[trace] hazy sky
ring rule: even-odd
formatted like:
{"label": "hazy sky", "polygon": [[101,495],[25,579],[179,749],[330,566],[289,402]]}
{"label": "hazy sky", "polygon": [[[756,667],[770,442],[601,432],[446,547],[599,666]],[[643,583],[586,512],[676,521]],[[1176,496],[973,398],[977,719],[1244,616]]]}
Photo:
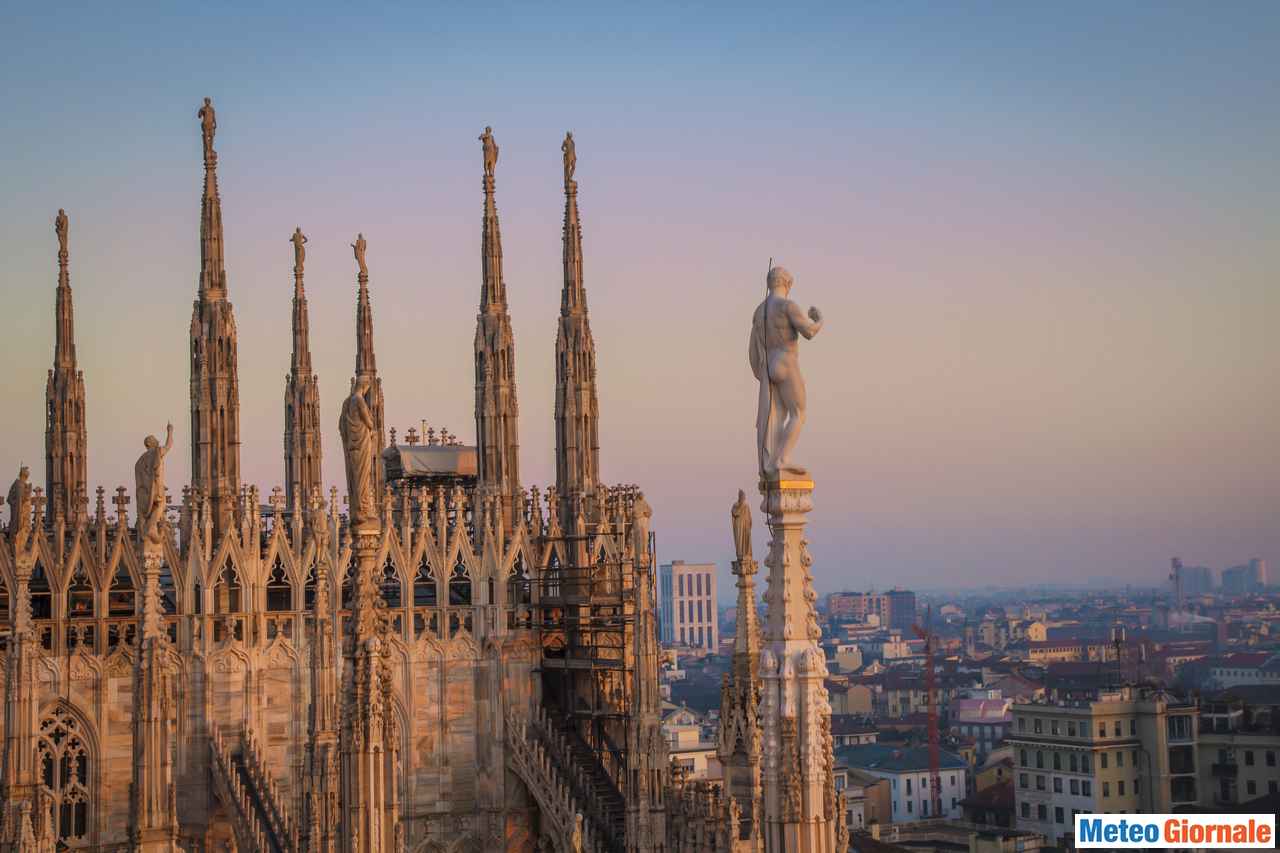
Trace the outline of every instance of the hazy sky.
{"label": "hazy sky", "polygon": [[267,492],[280,481],[294,225],[309,234],[307,282],[325,425],[325,479],[341,480],[336,415],[354,365],[355,232],[367,235],[377,350],[389,424],[403,430],[424,418],[473,440],[472,340],[480,277],[481,129],[491,123],[502,152],[496,176],[520,388],[522,467],[527,485],[552,479],[553,349],[561,274],[560,136],[570,128],[577,138],[586,281],[599,362],[603,472],[609,481],[641,483],[654,507],[661,559],[728,561],[728,508],[739,487],[754,489],[754,383],[746,362],[746,338],[770,255],[796,273],[795,298],[822,307],[828,326],[802,350],[811,412],[797,455],[818,481],[809,531],[819,589],[1071,580],[1094,576],[1153,583],[1174,555],[1219,568],[1261,555],[1280,571],[1280,281],[1280,4],[1106,4],[837,3],[828,7],[569,4],[337,6],[218,7],[7,4],[0,57],[0,253],[5,257],[0,342],[6,393],[0,412],[0,471],[6,480],[24,459],[43,483],[43,392],[52,352],[57,208],[69,211],[79,358],[87,381],[91,483],[129,486],[142,437],[174,420],[179,441],[168,476],[175,495],[189,468],[188,331],[198,269],[201,97],[216,101],[229,286],[239,328],[244,476]]}

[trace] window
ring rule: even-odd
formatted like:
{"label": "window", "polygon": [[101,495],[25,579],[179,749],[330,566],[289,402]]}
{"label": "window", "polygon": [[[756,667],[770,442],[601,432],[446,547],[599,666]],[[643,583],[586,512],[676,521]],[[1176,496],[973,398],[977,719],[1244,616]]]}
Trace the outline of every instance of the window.
{"label": "window", "polygon": [[1253,766],[1255,763],[1255,759],[1253,750],[1246,750],[1244,753],[1246,766]]}
{"label": "window", "polygon": [[907,811],[910,813],[914,812],[913,811],[913,801],[908,801],[907,804]]}
{"label": "window", "polygon": [[1102,781],[1102,797],[1106,798],[1110,797],[1110,783],[1106,781]]}
{"label": "window", "polygon": [[389,608],[398,608],[402,607],[403,587],[398,572],[389,554],[382,570],[379,586],[381,595]]}
{"label": "window", "polygon": [[1052,755],[1053,761],[1053,770],[1062,770],[1061,761],[1061,753],[1054,751]]}
{"label": "window", "polygon": [[1116,767],[1124,767],[1124,755],[1123,751],[1118,751],[1116,755]]}
{"label": "window", "polygon": [[1089,754],[1081,755],[1081,773],[1091,773],[1091,762]]}
{"label": "window", "polygon": [[1051,721],[1051,734],[1055,735],[1059,735],[1059,722],[1056,718]]}
{"label": "window", "polygon": [[1047,821],[1047,807],[1044,803],[1037,806],[1037,819],[1042,822]]}
{"label": "window", "polygon": [[1025,748],[1020,750],[1020,765],[1024,767],[1029,766],[1027,750]]}
{"label": "window", "polygon": [[1269,794],[1276,794],[1278,791],[1278,785],[1280,785],[1276,780],[1270,780],[1268,783],[1268,790]]}
{"label": "window", "polygon": [[1100,759],[1100,769],[1108,769],[1108,755],[1106,752],[1102,752],[1099,757]]}
{"label": "window", "polygon": [[1106,738],[1106,728],[1105,721],[1099,723],[1098,730],[1098,734],[1099,738]]}
{"label": "window", "polygon": [[449,606],[470,606],[472,602],[472,582],[460,554],[449,581]]}
{"label": "window", "polygon": [[522,554],[517,554],[508,579],[507,602],[508,606],[518,606],[531,604],[531,582],[525,569]]}
{"label": "window", "polygon": [[1059,824],[1065,824],[1065,818],[1064,811],[1063,807],[1055,807],[1055,822]]}
{"label": "window", "polygon": [[50,716],[42,720],[37,745],[37,760],[41,790],[49,798],[55,817],[57,841],[87,841],[90,827],[90,805],[89,782],[91,778],[91,757],[78,720],[67,707],[59,704]]}
{"label": "window", "polygon": [[1069,790],[1070,794],[1075,795],[1079,795],[1079,780],[1071,779],[1069,783]]}
{"label": "window", "polygon": [[1248,795],[1252,796],[1256,795],[1256,782],[1253,780],[1248,780],[1246,784],[1247,791]]}
{"label": "window", "polygon": [[1131,753],[1132,766],[1137,767],[1139,758],[1139,751],[1135,748]]}
{"label": "window", "polygon": [[1088,797],[1092,796],[1091,784],[1091,780],[1081,780],[1081,795]]}
{"label": "window", "polygon": [[1053,781],[1053,789],[1055,793],[1063,793],[1063,789],[1062,778],[1054,776]]}
{"label": "window", "polygon": [[1117,790],[1118,796],[1125,796],[1125,781],[1120,779],[1117,783]]}
{"label": "window", "polygon": [[1045,767],[1044,758],[1044,753],[1040,750],[1036,750],[1036,769],[1042,769]]}
{"label": "window", "polygon": [[1079,771],[1079,761],[1078,756],[1074,753],[1069,754],[1069,770],[1074,773]]}
{"label": "window", "polygon": [[1276,752],[1273,750],[1267,750],[1265,753],[1265,762],[1267,767],[1276,767]]}
{"label": "window", "polygon": [[677,576],[677,583],[678,593],[681,597],[685,594],[684,587],[685,576],[682,574]]}
{"label": "window", "polygon": [[695,577],[696,594],[701,596],[702,592],[702,575],[698,573]]}
{"label": "window", "polygon": [[1113,733],[1115,737],[1122,737],[1122,725],[1120,720],[1115,720],[1113,727]]}
{"label": "window", "polygon": [[906,781],[906,794],[911,796],[912,792],[912,781],[909,777]]}
{"label": "window", "polygon": [[1067,732],[1068,736],[1072,737],[1076,737],[1076,725],[1075,721],[1068,721],[1067,726]]}
{"label": "window", "polygon": [[949,784],[953,786],[955,786],[956,782],[956,778],[955,774],[951,774],[949,778]]}
{"label": "window", "polygon": [[1023,717],[1019,717],[1017,721],[1018,727],[1018,732],[1026,732],[1026,719]]}
{"label": "window", "polygon": [[1025,773],[1021,773],[1019,776],[1019,787],[1026,789],[1029,787],[1029,776]]}
{"label": "window", "polygon": [[292,586],[286,574],[281,560],[277,557],[266,584],[267,611],[285,611],[292,610]]}
{"label": "window", "polygon": [[1030,804],[1024,800],[1021,804],[1021,817],[1029,819],[1030,817]]}
{"label": "window", "polygon": [[1033,720],[1033,727],[1034,733],[1038,734],[1042,734],[1042,721],[1039,717]]}
{"label": "window", "polygon": [[1041,791],[1046,791],[1046,776],[1038,774],[1036,776],[1036,790]]}
{"label": "window", "polygon": [[1129,721],[1129,732],[1130,736],[1136,736],[1136,719],[1131,718]]}

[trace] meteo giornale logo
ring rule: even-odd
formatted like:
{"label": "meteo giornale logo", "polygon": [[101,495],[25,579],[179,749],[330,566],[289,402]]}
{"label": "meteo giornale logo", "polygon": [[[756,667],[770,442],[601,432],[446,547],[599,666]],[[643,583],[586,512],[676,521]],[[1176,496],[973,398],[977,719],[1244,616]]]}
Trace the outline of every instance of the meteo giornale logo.
{"label": "meteo giornale logo", "polygon": [[1178,848],[1201,847],[1226,848],[1273,848],[1275,838],[1275,814],[1078,814],[1075,818],[1075,846],[1080,849],[1097,848],[1121,849],[1128,848]]}

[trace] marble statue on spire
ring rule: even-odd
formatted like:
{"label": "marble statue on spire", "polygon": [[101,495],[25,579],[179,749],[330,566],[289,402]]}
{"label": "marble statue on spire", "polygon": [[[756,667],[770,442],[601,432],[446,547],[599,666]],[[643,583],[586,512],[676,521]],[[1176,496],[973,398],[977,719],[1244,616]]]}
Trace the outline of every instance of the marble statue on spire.
{"label": "marble statue on spire", "polygon": [[368,270],[366,262],[366,256],[367,242],[361,233],[357,236],[357,241],[351,245],[354,251],[355,258],[357,262],[360,276],[367,278],[368,274]]}
{"label": "marble statue on spire", "polygon": [[154,435],[148,435],[143,442],[146,449],[136,462],[135,470],[137,508],[137,528],[140,542],[157,545],[160,541],[159,524],[167,507],[164,480],[164,458],[173,445],[173,425],[168,423],[166,433],[166,443],[162,448]]}
{"label": "marble statue on spire", "polygon": [[805,420],[806,391],[798,360],[798,338],[812,339],[824,325],[821,313],[816,307],[810,307],[807,313],[788,298],[795,278],[785,269],[776,265],[770,269],[767,279],[768,295],[754,312],[749,347],[749,360],[754,375],[759,382],[759,397],[757,419],[757,449],[761,473],[765,475],[783,473],[805,475],[805,470],[791,461],[791,456]]}
{"label": "marble statue on spire", "polygon": [[7,500],[10,510],[10,517],[7,531],[10,537],[11,542],[24,542],[31,525],[31,500],[32,488],[29,482],[29,468],[25,465],[21,465],[18,477],[14,480],[8,493]]}
{"label": "marble statue on spire", "polygon": [[217,126],[216,119],[216,113],[209,97],[205,97],[204,102],[197,112],[197,116],[201,121],[205,153],[207,157],[213,150],[213,141]]}
{"label": "marble statue on spire", "polygon": [[483,152],[484,171],[486,176],[493,177],[499,154],[499,149],[492,134],[492,130],[490,126],[486,126],[482,134],[477,138],[482,142]]}
{"label": "marble statue on spire", "polygon": [[339,424],[345,459],[351,529],[357,533],[376,533],[379,527],[378,503],[375,494],[375,471],[377,463],[378,441],[373,416],[367,400],[371,385],[370,377],[360,376],[353,383],[350,395],[343,405]]}
{"label": "marble statue on spire", "polygon": [[304,270],[305,258],[306,253],[304,247],[307,241],[307,239],[298,225],[295,230],[289,241],[294,245],[295,263],[295,274],[302,274]]}
{"label": "marble statue on spire", "polygon": [[573,179],[576,168],[576,148],[572,132],[566,132],[565,138],[562,144],[562,148],[564,165],[564,177],[566,184],[570,183]]}
{"label": "marble statue on spire", "polygon": [[752,557],[752,544],[751,539],[752,521],[751,510],[747,503],[744,490],[739,489],[737,501],[733,504],[730,511],[736,559],[740,562],[750,561]]}
{"label": "marble statue on spire", "polygon": [[65,258],[68,254],[69,221],[64,209],[59,209],[55,222],[55,232],[57,236],[59,244],[59,258]]}

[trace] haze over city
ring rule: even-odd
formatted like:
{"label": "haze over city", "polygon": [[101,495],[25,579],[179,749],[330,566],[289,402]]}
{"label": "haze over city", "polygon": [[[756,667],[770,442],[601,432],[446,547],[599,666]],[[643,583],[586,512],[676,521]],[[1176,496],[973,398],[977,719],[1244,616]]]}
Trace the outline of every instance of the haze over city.
{"label": "haze over city", "polygon": [[801,354],[810,394],[809,421],[797,454],[818,483],[809,530],[819,591],[870,586],[1162,580],[1170,555],[1219,568],[1257,557],[1280,563],[1279,339],[1280,199],[1278,9],[1245,2],[1214,10],[1190,4],[959,10],[924,4],[862,9],[644,10],[643,18],[579,7],[362,12],[342,7],[240,17],[90,7],[58,19],[10,9],[0,105],[7,129],[0,167],[0,245],[7,262],[0,356],[7,369],[0,471],[43,462],[43,393],[52,351],[57,208],[68,210],[78,353],[87,388],[90,484],[129,484],[143,436],[175,423],[170,488],[188,481],[188,332],[198,270],[200,147],[192,111],[206,94],[219,105],[218,153],[230,295],[239,331],[243,479],[267,490],[281,481],[282,385],[288,366],[293,227],[309,234],[307,288],[323,415],[326,482],[342,485],[336,418],[354,361],[355,233],[367,236],[376,346],[389,426],[446,425],[467,443],[474,437],[472,341],[479,284],[480,129],[491,124],[503,152],[496,176],[520,390],[523,481],[552,480],[552,358],[561,274],[560,136],[569,128],[577,140],[587,290],[598,355],[604,479],[640,483],[653,507],[660,557],[726,563],[732,553],[726,512],[739,487],[753,490],[755,385],[746,362],[747,334],[770,256],[796,273],[795,300],[822,308],[828,326]]}

